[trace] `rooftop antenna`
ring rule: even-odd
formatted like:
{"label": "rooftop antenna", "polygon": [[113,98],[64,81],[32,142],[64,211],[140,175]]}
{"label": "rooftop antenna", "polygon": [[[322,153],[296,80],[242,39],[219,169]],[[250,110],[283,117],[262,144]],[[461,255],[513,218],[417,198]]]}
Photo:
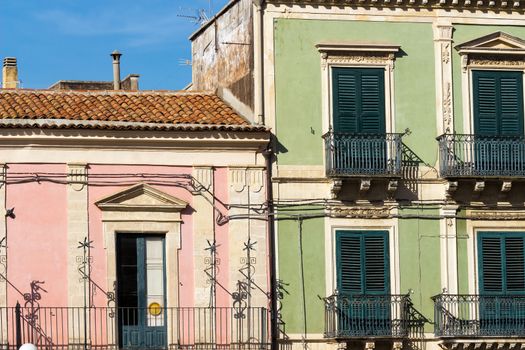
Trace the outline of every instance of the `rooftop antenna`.
{"label": "rooftop antenna", "polygon": [[[212,0],[208,0],[208,9],[202,8],[194,9],[196,8],[189,8],[184,11],[181,7],[181,13],[177,14],[177,16],[189,19],[193,23],[199,26],[205,25],[209,21],[212,16]],[[194,14],[188,14],[191,10]]]}
{"label": "rooftop antenna", "polygon": [[178,60],[178,64],[182,66],[190,66],[192,65],[192,61],[188,59],[180,58]]}

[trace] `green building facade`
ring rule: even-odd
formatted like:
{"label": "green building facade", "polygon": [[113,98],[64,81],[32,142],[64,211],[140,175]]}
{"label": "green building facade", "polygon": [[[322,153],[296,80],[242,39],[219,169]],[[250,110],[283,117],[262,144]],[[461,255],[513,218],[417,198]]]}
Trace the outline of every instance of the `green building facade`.
{"label": "green building facade", "polygon": [[274,132],[272,169],[276,270],[280,299],[278,304],[279,342],[282,347],[312,349],[393,349],[520,348],[525,336],[525,136],[524,125],[525,19],[522,2],[451,0],[395,0],[303,1],[271,0],[254,3],[250,16],[253,104],[247,106],[255,122],[263,122]]}

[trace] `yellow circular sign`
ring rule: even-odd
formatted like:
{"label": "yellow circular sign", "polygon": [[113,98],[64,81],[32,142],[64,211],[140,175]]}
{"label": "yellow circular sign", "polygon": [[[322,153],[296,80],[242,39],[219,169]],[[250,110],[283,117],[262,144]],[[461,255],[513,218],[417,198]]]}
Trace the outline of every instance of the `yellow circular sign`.
{"label": "yellow circular sign", "polygon": [[162,312],[162,308],[160,304],[156,302],[152,302],[148,307],[148,309],[149,313],[153,316],[159,316]]}

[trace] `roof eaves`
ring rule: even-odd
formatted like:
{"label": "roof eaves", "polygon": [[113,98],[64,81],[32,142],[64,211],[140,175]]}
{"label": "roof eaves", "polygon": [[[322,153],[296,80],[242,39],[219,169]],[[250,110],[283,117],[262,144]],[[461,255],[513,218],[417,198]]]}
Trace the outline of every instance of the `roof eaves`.
{"label": "roof eaves", "polygon": [[74,129],[98,129],[121,130],[145,130],[168,131],[212,131],[259,132],[268,132],[271,130],[265,126],[255,125],[202,124],[181,124],[159,123],[134,122],[112,121],[73,120],[55,119],[9,119],[0,119],[0,128],[22,128],[65,129],[69,128]]}

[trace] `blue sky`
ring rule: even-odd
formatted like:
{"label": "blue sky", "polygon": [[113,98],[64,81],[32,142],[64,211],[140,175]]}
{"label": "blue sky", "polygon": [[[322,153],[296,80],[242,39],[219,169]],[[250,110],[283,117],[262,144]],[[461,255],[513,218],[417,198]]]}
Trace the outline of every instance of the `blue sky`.
{"label": "blue sky", "polygon": [[[191,67],[180,62],[191,59],[189,35],[197,29],[198,25],[180,15],[195,15],[197,9],[209,9],[210,5],[208,0],[3,0],[0,15],[0,57],[14,56],[18,58],[19,76],[23,88],[45,88],[59,80],[112,80],[112,67],[110,53],[117,48],[122,54],[121,72],[122,78],[131,72],[140,74],[140,89],[163,89],[172,90],[181,89],[191,81]],[[211,0],[211,11],[213,15],[226,4],[228,0]]]}

